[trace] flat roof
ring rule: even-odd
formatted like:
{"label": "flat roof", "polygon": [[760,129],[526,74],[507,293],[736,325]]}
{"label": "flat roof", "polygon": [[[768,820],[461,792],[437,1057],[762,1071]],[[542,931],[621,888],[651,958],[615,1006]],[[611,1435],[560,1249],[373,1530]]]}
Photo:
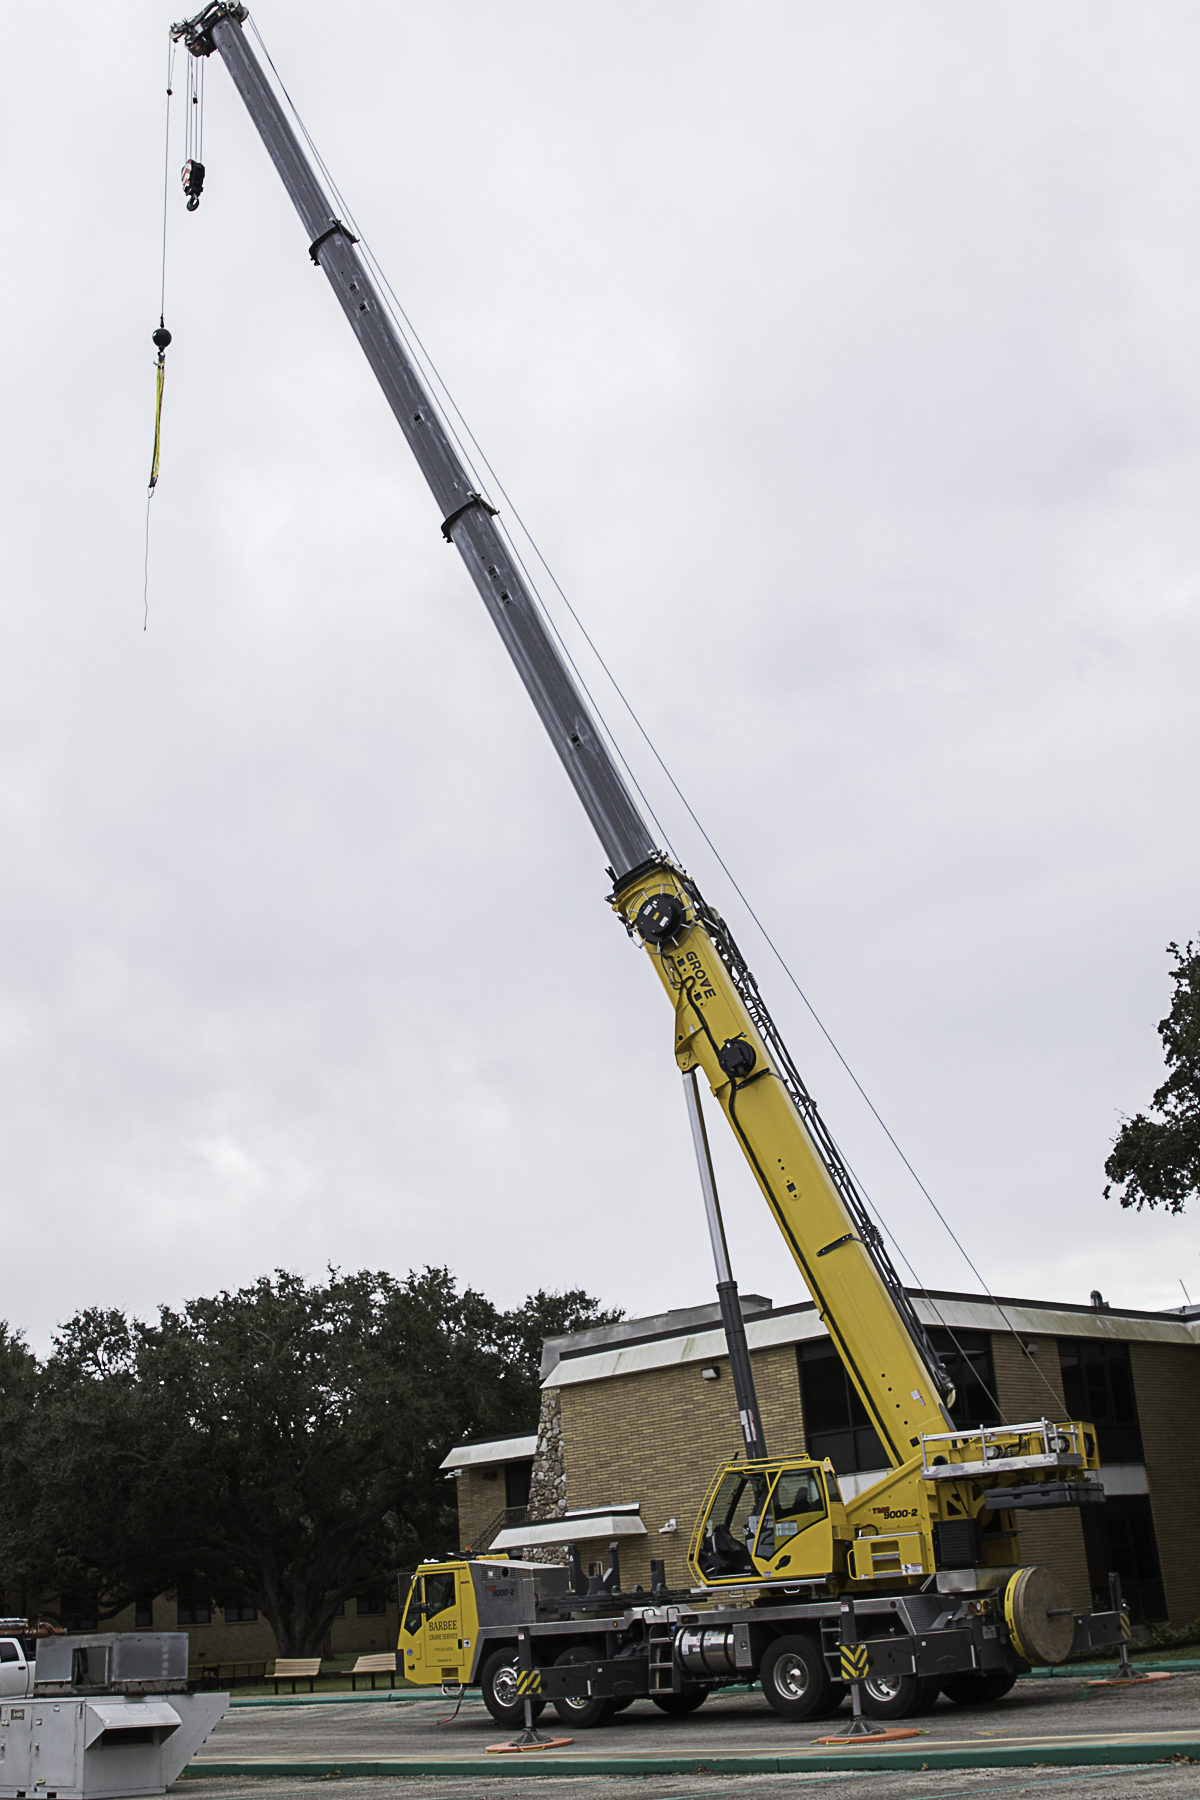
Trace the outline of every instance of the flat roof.
{"label": "flat roof", "polygon": [[[1167,1312],[1107,1307],[912,1288],[906,1289],[923,1324],[997,1333],[1014,1331],[1024,1336],[1080,1337],[1200,1345],[1200,1308],[1183,1308]],[[666,1329],[642,1330],[674,1315],[627,1321],[605,1328],[605,1341],[596,1344],[596,1333],[582,1333],[547,1341],[547,1352],[553,1345],[557,1361],[543,1356],[542,1387],[552,1389],[678,1365],[709,1361],[728,1354],[716,1307],[716,1321],[698,1330],[689,1323],[696,1308],[678,1316],[689,1321]],[[827,1336],[813,1301],[746,1314],[747,1341],[751,1350],[809,1341]]]}

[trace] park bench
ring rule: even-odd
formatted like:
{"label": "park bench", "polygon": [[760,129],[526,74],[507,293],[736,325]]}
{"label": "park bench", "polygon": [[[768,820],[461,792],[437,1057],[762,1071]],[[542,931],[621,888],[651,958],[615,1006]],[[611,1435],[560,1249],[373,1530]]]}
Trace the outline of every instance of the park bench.
{"label": "park bench", "polygon": [[356,1691],[356,1679],[360,1676],[370,1676],[372,1690],[375,1689],[377,1676],[385,1674],[389,1676],[389,1686],[394,1688],[396,1673],[396,1653],[365,1654],[360,1655],[350,1672],[352,1685],[352,1691]]}
{"label": "park bench", "polygon": [[309,1681],[310,1693],[315,1691],[314,1683],[321,1673],[321,1657],[305,1658],[276,1659],[271,1676],[267,1678],[274,1682],[274,1692],[278,1694],[280,1680],[291,1680],[291,1693],[296,1693],[296,1681],[305,1679]]}

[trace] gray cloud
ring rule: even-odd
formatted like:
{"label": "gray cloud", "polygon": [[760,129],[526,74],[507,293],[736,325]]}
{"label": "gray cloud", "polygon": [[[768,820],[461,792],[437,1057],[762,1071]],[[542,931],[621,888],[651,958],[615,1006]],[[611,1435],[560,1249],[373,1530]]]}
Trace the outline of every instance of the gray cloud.
{"label": "gray cloud", "polygon": [[[293,94],[470,421],[687,793],[877,1103],[996,1290],[1167,1306],[1200,1287],[1197,1221],[1129,1219],[1099,1198],[1108,1141],[1156,1082],[1167,941],[1198,925],[1195,802],[1200,374],[1194,84],[1200,27],[1188,6],[765,6],[324,8],[301,2],[255,15]],[[205,200],[186,217],[171,156],[163,477],[153,516],[149,632],[141,633],[142,534],[158,295],[165,9],[69,6],[7,20],[3,485],[7,577],[0,616],[0,1079],[8,1316],[38,1340],[79,1304],[150,1306],[285,1266],[449,1264],[505,1301],[534,1286],[583,1283],[632,1311],[695,1300],[711,1285],[666,1007],[604,905],[602,859],[508,666],[222,68],[208,68]],[[732,921],[835,1129],[925,1280],[972,1285],[594,668],[583,664],[678,850]],[[801,1286],[731,1150],[720,1167],[742,1284],[790,1300]]]}

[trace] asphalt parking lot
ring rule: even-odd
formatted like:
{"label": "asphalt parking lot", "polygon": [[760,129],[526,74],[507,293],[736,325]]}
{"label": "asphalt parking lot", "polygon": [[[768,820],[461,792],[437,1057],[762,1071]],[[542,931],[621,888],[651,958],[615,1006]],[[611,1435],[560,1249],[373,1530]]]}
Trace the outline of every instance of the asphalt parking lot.
{"label": "asphalt parking lot", "polygon": [[[179,1785],[180,1800],[273,1800],[322,1781],[379,1800],[397,1796],[479,1800],[532,1790],[539,1800],[604,1800],[633,1791],[649,1800],[792,1793],[799,1787],[839,1800],[870,1794],[885,1800],[946,1800],[966,1795],[1126,1796],[1200,1797],[1200,1762],[1181,1760],[1200,1740],[1200,1676],[1182,1675],[1122,1692],[1069,1680],[1023,1681],[995,1707],[971,1710],[942,1703],[915,1722],[922,1735],[887,1748],[904,1754],[904,1767],[853,1769],[863,1751],[845,1749],[846,1768],[762,1770],[763,1759],[818,1755],[812,1740],[837,1729],[845,1718],[800,1726],[778,1719],[757,1692],[718,1695],[689,1719],[670,1719],[642,1700],[602,1728],[576,1733],[570,1747],[537,1755],[536,1775],[529,1757],[486,1759],[487,1747],[512,1737],[494,1724],[478,1699],[468,1698],[453,1723],[442,1723],[453,1708],[439,1697],[356,1704],[239,1707],[228,1712]],[[965,1757],[977,1766],[954,1768],[922,1765],[940,1753]],[[1098,1759],[1083,1766],[1054,1766],[1056,1756],[1083,1754]],[[540,1729],[568,1732],[548,1708]],[[1014,1751],[1028,1758],[1030,1767],[999,1766]],[[380,1773],[360,1773],[363,1763],[388,1764]]]}

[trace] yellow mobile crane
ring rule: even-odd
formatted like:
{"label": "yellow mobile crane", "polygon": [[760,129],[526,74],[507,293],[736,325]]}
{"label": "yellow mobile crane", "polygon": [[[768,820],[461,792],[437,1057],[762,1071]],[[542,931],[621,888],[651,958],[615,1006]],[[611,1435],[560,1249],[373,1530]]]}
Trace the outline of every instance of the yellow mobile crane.
{"label": "yellow mobile crane", "polygon": [[[597,1722],[640,1692],[668,1711],[688,1711],[721,1683],[759,1678],[770,1703],[787,1716],[807,1717],[840,1699],[835,1653],[839,1611],[851,1595],[868,1652],[867,1709],[891,1717],[921,1709],[941,1689],[962,1700],[997,1698],[1023,1664],[1061,1661],[1075,1648],[1118,1640],[1123,1614],[1074,1615],[1049,1571],[1022,1565],[1015,1519],[1026,1509],[1100,1503],[1094,1431],[1085,1422],[1044,1419],[969,1432],[954,1427],[950,1384],[852,1178],[794,1065],[728,928],[688,875],[655,846],[638,806],[547,626],[488,500],[477,488],[411,357],[354,232],[337,216],[247,35],[246,6],[215,0],[172,32],[196,58],[218,53],[228,70],[301,218],[312,262],[324,271],[437,501],[444,538],[458,549],[608,856],[612,908],[650,961],[674,1012],[674,1048],[692,1115],[746,1452],[717,1471],[692,1533],[688,1561],[698,1589],[671,1594],[657,1562],[650,1594],[622,1592],[615,1544],[607,1577],[584,1579],[574,1550],[566,1570],[485,1558],[425,1565],[413,1581],[400,1637],[407,1675],[416,1680],[479,1684],[496,1718],[518,1721],[531,1684],[577,1726]],[[876,1431],[890,1469],[872,1488],[844,1501],[829,1462],[767,1456],[736,1295],[724,1252],[695,1080],[701,1073],[730,1125]]]}

